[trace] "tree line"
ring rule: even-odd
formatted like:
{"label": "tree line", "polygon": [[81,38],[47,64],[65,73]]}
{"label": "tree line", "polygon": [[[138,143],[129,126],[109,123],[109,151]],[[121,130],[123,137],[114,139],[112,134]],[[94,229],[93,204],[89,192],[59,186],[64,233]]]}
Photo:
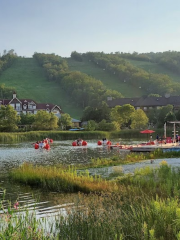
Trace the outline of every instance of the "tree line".
{"label": "tree line", "polygon": [[[141,109],[135,109],[131,104],[127,104],[120,106],[116,106],[113,108],[109,108],[105,102],[104,102],[101,107],[91,107],[89,106],[84,109],[82,119],[82,126],[88,131],[100,130],[105,131],[112,131],[124,129],[137,129],[141,130],[146,128],[149,126],[157,128],[158,127],[162,128],[165,122],[171,121],[180,120],[180,110],[175,113],[172,105],[168,105],[164,107],[157,109],[151,109],[146,113]],[[35,115],[27,113],[18,115],[16,111],[13,107],[9,105],[5,106],[1,105],[0,112],[0,132],[8,132],[24,130],[55,130],[53,129],[67,130],[73,127],[71,115],[65,113],[61,115],[61,118],[59,118],[52,113],[43,110],[39,111]]]}
{"label": "tree line", "polygon": [[129,53],[117,52],[115,53],[123,58],[135,60],[142,61],[146,61],[159,64],[160,65],[169,69],[170,70],[179,74],[180,72],[180,52],[176,51],[164,51],[166,52],[161,52],[153,53],[155,52],[145,53],[136,53],[138,52]]}
{"label": "tree line", "polygon": [[68,69],[68,65],[66,61],[59,56],[54,54],[34,53],[33,56],[44,69],[47,75],[48,81],[57,81],[60,85],[67,93],[77,105],[82,107],[91,106],[93,107],[98,105],[102,105],[102,102],[107,100],[107,96],[111,96],[113,99],[122,97],[122,94],[114,90],[107,89],[100,80],[94,78],[78,71],[71,71]]}
{"label": "tree line", "polygon": [[22,128],[22,131],[27,130],[25,131],[32,130],[52,130],[60,128],[62,130],[66,130],[66,127],[72,125],[72,119],[69,114],[66,113],[61,116],[61,118],[58,118],[54,113],[50,113],[46,111],[42,110],[37,112],[37,114],[28,114],[30,113],[25,114],[21,113],[22,114],[18,115],[16,110],[10,105],[5,106],[1,104],[0,111],[0,131],[2,132],[6,132],[21,131]]}
{"label": "tree line", "polygon": [[[118,77],[119,81],[128,83],[138,88],[138,87],[143,89],[147,94],[157,94],[164,95],[165,93],[169,93],[173,95],[178,95],[180,90],[180,83],[175,83],[169,76],[162,74],[156,74],[150,73],[140,68],[134,66],[124,58],[130,58],[129,54],[126,55],[121,53],[115,53],[106,54],[102,52],[88,52],[86,53],[80,54],[82,59],[85,58],[89,61],[93,62],[93,63],[109,72],[109,73],[114,74]],[[71,56],[75,59],[77,59],[77,53],[73,52]],[[143,54],[143,58],[145,57]]]}
{"label": "tree line", "polygon": [[82,122],[87,122],[87,125],[85,125],[85,129],[92,130],[107,130],[109,131],[125,129],[144,129],[148,127],[158,128],[162,128],[165,122],[172,121],[180,121],[180,110],[174,111],[173,105],[168,105],[163,107],[150,109],[146,113],[141,109],[136,110],[132,105],[128,104],[121,106],[118,105],[113,108],[109,108],[105,102],[102,107],[97,107],[95,108],[91,107],[87,107],[83,110]]}

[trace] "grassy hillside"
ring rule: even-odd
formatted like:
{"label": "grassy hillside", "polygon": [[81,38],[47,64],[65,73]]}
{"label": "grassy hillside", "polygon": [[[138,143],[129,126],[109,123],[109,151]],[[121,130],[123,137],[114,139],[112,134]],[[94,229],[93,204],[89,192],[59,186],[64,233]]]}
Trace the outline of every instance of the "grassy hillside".
{"label": "grassy hillside", "polygon": [[47,81],[45,74],[43,70],[37,63],[35,59],[31,58],[18,58],[12,66],[3,72],[0,76],[0,83],[5,83],[6,86],[16,87],[15,88],[17,92],[17,98],[30,98],[40,103],[51,103],[55,104],[60,105],[63,111],[70,114],[73,118],[77,118],[81,117],[82,113],[82,109],[78,108],[77,107],[66,94],[60,87],[58,83]]}
{"label": "grassy hillside", "polygon": [[65,59],[67,60],[69,68],[72,71],[79,71],[87,74],[97,79],[102,81],[105,86],[109,89],[115,90],[120,92],[122,93],[124,97],[138,97],[144,95],[148,94],[147,93],[141,89],[134,87],[125,83],[120,82],[117,76],[115,75],[110,74],[106,71],[92,63],[88,61],[79,62],[74,60],[70,58]]}
{"label": "grassy hillside", "polygon": [[128,61],[133,65],[139,68],[141,68],[150,73],[154,73],[157,74],[159,73],[167,75],[174,81],[176,82],[180,82],[180,75],[179,75],[175,73],[174,73],[168,69],[167,69],[164,67],[156,63],[153,63],[145,61],[141,61],[133,60],[125,59]]}

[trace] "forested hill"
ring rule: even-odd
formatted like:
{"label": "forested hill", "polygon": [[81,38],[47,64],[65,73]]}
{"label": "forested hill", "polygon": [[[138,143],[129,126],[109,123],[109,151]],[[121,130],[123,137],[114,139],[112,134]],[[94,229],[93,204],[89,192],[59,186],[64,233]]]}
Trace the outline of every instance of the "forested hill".
{"label": "forested hill", "polygon": [[136,88],[140,88],[144,93],[148,94],[158,94],[163,95],[167,93],[174,95],[179,95],[180,89],[180,69],[177,68],[180,66],[180,53],[176,53],[174,57],[174,52],[166,53],[159,54],[152,57],[151,54],[144,54],[143,56],[140,54],[119,53],[119,52],[116,53],[106,54],[102,52],[89,52],[81,54],[76,52],[72,52],[71,57],[77,61],[81,62],[88,61],[92,63],[103,70],[108,72],[112,76],[113,74],[117,76],[119,82],[127,84]]}
{"label": "forested hill", "polygon": [[[102,52],[92,52],[82,53],[72,52],[71,58],[63,58],[55,54],[35,53],[32,58],[15,57],[14,61],[6,64],[5,57],[0,58],[0,89],[2,93],[2,88],[6,89],[3,84],[11,90],[14,88],[17,92],[18,98],[31,98],[38,102],[49,103],[60,105],[63,111],[70,114],[74,118],[81,118],[83,109],[88,106],[95,107],[101,107],[110,95],[113,99],[121,97],[139,97],[143,95],[155,94],[164,95],[168,93],[172,95],[179,95],[180,91],[180,53],[176,52],[155,53],[144,54],[144,55],[136,53],[131,54],[127,53],[116,53],[106,54]],[[5,95],[5,90],[3,93]]]}

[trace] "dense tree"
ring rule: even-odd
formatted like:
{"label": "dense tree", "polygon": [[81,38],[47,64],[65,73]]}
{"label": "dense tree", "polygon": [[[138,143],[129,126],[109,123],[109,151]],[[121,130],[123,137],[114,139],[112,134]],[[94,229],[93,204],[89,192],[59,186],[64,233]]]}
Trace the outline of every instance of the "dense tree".
{"label": "dense tree", "polygon": [[112,123],[107,122],[104,118],[102,121],[98,123],[98,130],[105,131],[111,131],[118,130],[117,127],[117,126],[116,122],[110,122]]}
{"label": "dense tree", "polygon": [[83,61],[82,56],[81,54],[75,51],[74,50],[71,54],[71,58],[76,59],[74,60],[82,62]]}
{"label": "dense tree", "polygon": [[160,110],[156,108],[151,108],[153,109],[149,109],[147,113],[147,116],[149,120],[149,124],[152,126],[156,126],[157,124],[158,123]]}
{"label": "dense tree", "polygon": [[116,107],[111,109],[111,114],[110,112],[111,118],[111,120],[119,123],[120,127],[127,126],[129,126],[132,115],[135,111],[135,109],[132,105],[128,104],[126,104],[122,106],[116,106]]}
{"label": "dense tree", "polygon": [[177,121],[175,113],[172,111],[171,111],[167,113],[164,120],[165,122],[172,121]]}
{"label": "dense tree", "polygon": [[131,129],[145,129],[147,127],[149,119],[148,118],[145,113],[142,109],[137,109],[136,112],[135,110],[131,116],[131,126],[130,124]]}
{"label": "dense tree", "polygon": [[28,114],[30,113],[25,114],[21,113],[20,118],[20,124],[23,125],[32,125],[34,123],[35,119],[35,115],[33,114]]}
{"label": "dense tree", "polygon": [[6,69],[12,65],[13,63],[17,58],[18,57],[14,54],[11,54],[7,53],[9,54],[5,54],[1,57],[0,58],[0,74]]}
{"label": "dense tree", "polygon": [[176,118],[179,122],[180,120],[180,110],[178,110],[175,114],[176,116]]}
{"label": "dense tree", "polygon": [[35,120],[33,124],[34,128],[34,129],[39,130],[52,130],[58,128],[58,118],[52,113],[46,112],[48,111],[40,110],[42,111],[38,111],[34,118]]}
{"label": "dense tree", "polygon": [[84,127],[86,131],[93,131],[97,129],[98,124],[93,120],[89,120],[87,123],[87,125],[83,125],[83,127]]}
{"label": "dense tree", "polygon": [[162,127],[164,125],[165,119],[168,113],[173,111],[173,105],[169,105],[171,104],[168,105],[163,107],[159,109],[158,125],[158,127]]}
{"label": "dense tree", "polygon": [[85,108],[83,112],[82,119],[80,120],[84,121],[93,120],[97,122],[99,122],[103,120],[104,119],[108,121],[110,121],[110,111],[111,111],[107,104],[104,102],[103,102],[101,107],[93,108],[95,107],[90,107],[90,106]]}
{"label": "dense tree", "polygon": [[6,87],[5,84],[0,84],[0,98],[5,99],[11,98],[13,93],[15,90],[15,88],[11,87]]}
{"label": "dense tree", "polygon": [[0,130],[3,131],[7,132],[8,131],[10,132],[18,129],[18,126],[17,126],[20,120],[20,118],[17,114],[17,113],[12,106],[8,105],[6,107],[2,105],[0,109]]}
{"label": "dense tree", "polygon": [[64,115],[63,113],[59,119],[58,123],[59,127],[63,130],[67,130],[66,129],[67,126],[71,126],[72,124],[72,119],[70,115],[66,113],[64,113]]}

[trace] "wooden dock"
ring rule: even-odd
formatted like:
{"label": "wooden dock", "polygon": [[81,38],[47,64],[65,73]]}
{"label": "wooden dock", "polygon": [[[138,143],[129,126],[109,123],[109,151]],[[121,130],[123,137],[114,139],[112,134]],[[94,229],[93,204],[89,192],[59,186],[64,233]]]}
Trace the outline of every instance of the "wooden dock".
{"label": "wooden dock", "polygon": [[149,148],[145,147],[134,147],[129,151],[134,152],[152,152],[156,150],[158,148],[153,148],[147,147]]}
{"label": "wooden dock", "polygon": [[172,144],[160,144],[162,145],[158,144],[160,145],[152,145],[152,146],[150,145],[146,146],[148,145],[138,146],[133,146],[133,148],[129,151],[134,152],[152,152],[158,149],[160,149],[166,151],[180,151],[180,145]]}

